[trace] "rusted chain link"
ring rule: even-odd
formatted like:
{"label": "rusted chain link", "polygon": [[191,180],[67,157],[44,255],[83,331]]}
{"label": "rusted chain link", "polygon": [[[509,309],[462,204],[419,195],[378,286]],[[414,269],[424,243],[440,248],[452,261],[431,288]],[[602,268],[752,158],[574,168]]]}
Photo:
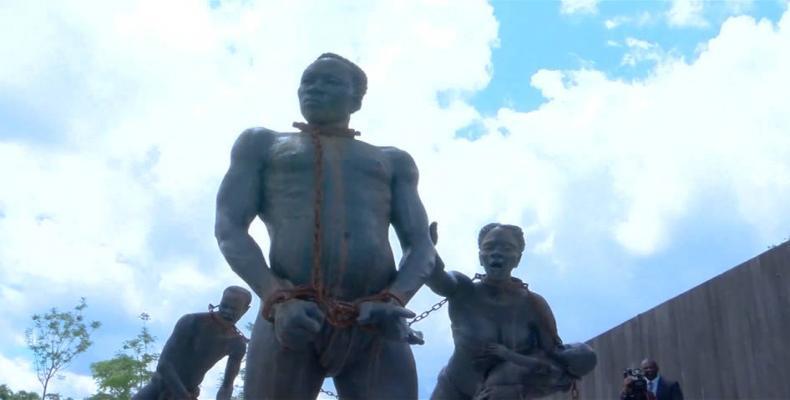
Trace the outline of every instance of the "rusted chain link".
{"label": "rusted chain link", "polygon": [[321,241],[322,237],[321,226],[321,209],[323,198],[323,148],[317,131],[309,132],[314,148],[314,202],[313,207],[314,221],[313,244],[313,267],[311,273],[312,286],[318,293],[319,298],[324,296],[321,262]]}
{"label": "rusted chain link", "polygon": [[[428,309],[424,311],[408,322],[408,326],[418,322],[426,318],[433,312],[438,310],[444,306],[449,300],[448,298],[444,298],[437,303],[433,305]],[[476,273],[472,280],[472,281],[481,280],[483,279],[485,275]]]}
{"label": "rusted chain link", "polygon": [[418,322],[426,318],[433,312],[438,310],[448,302],[448,298],[444,298],[439,302],[430,307],[430,309],[424,311],[420,314],[408,322],[408,326]]}
{"label": "rusted chain link", "polygon": [[320,391],[320,392],[333,398],[339,398],[339,396],[335,393],[331,391],[321,388]]}

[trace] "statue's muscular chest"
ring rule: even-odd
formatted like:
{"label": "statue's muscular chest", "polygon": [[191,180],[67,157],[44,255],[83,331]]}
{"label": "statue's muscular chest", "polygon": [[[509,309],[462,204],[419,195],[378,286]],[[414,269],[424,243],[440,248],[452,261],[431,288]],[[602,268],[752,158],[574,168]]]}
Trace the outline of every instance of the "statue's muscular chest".
{"label": "statue's muscular chest", "polygon": [[319,156],[321,160],[321,172],[325,180],[331,179],[362,180],[367,184],[379,182],[383,183],[389,182],[391,175],[391,168],[386,154],[379,148],[354,139],[342,137],[320,137],[320,151],[315,145],[312,138],[306,134],[291,134],[278,137],[271,146],[265,170],[270,178],[274,178],[286,176],[290,179],[312,180],[316,173],[316,163]]}
{"label": "statue's muscular chest", "polygon": [[207,365],[212,365],[230,353],[238,339],[235,335],[229,332],[225,332],[216,326],[214,322],[209,321],[203,323],[199,333],[193,340],[190,347],[194,354],[203,354],[203,362]]}

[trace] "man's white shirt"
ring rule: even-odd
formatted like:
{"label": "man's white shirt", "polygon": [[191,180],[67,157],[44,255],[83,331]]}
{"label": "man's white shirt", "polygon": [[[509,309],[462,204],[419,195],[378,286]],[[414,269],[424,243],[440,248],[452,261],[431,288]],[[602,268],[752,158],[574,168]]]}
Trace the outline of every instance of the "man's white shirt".
{"label": "man's white shirt", "polygon": [[657,388],[660,378],[660,376],[655,376],[657,377],[653,380],[648,380],[648,390],[654,394],[656,394]]}

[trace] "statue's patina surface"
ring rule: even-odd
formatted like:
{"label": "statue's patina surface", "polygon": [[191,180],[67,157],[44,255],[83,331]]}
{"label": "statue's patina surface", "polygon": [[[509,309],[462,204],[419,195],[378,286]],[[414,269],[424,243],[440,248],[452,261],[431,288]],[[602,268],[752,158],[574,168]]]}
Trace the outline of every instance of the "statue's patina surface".
{"label": "statue's patina surface", "polygon": [[[555,319],[547,302],[538,294],[529,290],[527,285],[510,274],[519,263],[525,246],[524,234],[518,226],[493,223],[482,228],[478,239],[480,264],[485,268],[485,275],[476,275],[474,279],[458,272],[445,272],[442,260],[437,255],[436,268],[427,284],[434,292],[448,298],[455,349],[446,367],[441,371],[431,398],[436,400],[489,399],[513,399],[536,398],[556,392],[569,390],[574,380],[591,371],[596,361],[594,352],[584,344],[563,345],[557,331]],[[432,224],[430,231],[433,241],[437,240],[436,225]]]}
{"label": "statue's patina surface", "polygon": [[199,388],[206,372],[224,357],[228,356],[224,377],[216,397],[219,400],[230,400],[233,389],[233,382],[240,370],[240,365],[246,350],[246,338],[236,329],[235,324],[249,308],[252,296],[246,289],[236,286],[231,286],[225,289],[220,303],[215,312],[211,306],[209,312],[187,314],[180,318],[162,350],[155,373],[150,382],[132,398],[136,400],[175,400],[198,399]]}
{"label": "statue's patina surface", "polygon": [[[246,366],[245,397],[255,399],[315,399],[325,377],[332,376],[341,399],[416,399],[417,381],[414,360],[408,342],[411,335],[404,319],[415,315],[403,307],[432,272],[435,253],[429,237],[426,214],[417,192],[418,170],[408,153],[392,147],[377,147],[355,139],[356,132],[348,128],[350,114],[360,109],[367,83],[364,71],[344,58],[330,53],[322,55],[303,72],[298,94],[301,111],[307,123],[293,124],[301,132],[281,133],[263,128],[248,129],[238,138],[231,151],[231,165],[221,185],[217,200],[216,235],[219,246],[230,266],[264,302],[254,327]],[[271,242],[268,263],[247,230],[256,215],[266,224]],[[395,228],[404,254],[397,269],[388,238],[389,225]]]}

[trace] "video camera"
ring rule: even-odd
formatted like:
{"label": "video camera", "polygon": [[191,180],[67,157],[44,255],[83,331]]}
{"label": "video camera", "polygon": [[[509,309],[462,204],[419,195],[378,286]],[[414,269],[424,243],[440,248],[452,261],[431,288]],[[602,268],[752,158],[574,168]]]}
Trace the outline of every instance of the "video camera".
{"label": "video camera", "polygon": [[626,394],[623,400],[638,400],[647,398],[647,384],[648,382],[641,369],[637,368],[626,368],[623,373],[623,377],[626,378],[631,377],[632,379],[628,385]]}

